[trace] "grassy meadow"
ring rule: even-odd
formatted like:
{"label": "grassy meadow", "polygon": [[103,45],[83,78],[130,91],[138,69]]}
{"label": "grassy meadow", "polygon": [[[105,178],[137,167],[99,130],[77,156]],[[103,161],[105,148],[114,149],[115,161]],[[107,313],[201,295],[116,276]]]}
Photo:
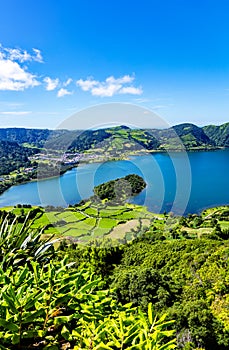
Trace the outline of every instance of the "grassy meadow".
{"label": "grassy meadow", "polygon": [[199,215],[191,214],[186,217],[173,216],[173,213],[156,214],[148,211],[146,207],[139,206],[127,203],[122,205],[114,206],[109,205],[104,202],[95,204],[90,200],[82,204],[68,207],[69,208],[51,207],[44,208],[38,207],[24,208],[23,206],[17,207],[9,207],[1,208],[1,211],[6,211],[21,217],[22,219],[31,211],[36,212],[32,227],[35,228],[45,228],[44,235],[57,235],[78,243],[87,243],[95,240],[107,238],[122,243],[130,241],[144,234],[151,235],[157,235],[158,238],[165,239],[171,239],[200,238],[207,235],[213,234],[217,229],[223,231],[229,229],[228,210],[227,206],[206,209]]}

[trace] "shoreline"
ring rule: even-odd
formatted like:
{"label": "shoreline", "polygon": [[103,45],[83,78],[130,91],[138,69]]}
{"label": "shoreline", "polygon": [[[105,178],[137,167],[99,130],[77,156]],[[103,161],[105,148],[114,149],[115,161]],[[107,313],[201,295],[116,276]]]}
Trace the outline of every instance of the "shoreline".
{"label": "shoreline", "polygon": [[68,172],[83,165],[91,164],[96,163],[113,162],[125,160],[130,160],[131,157],[135,157],[154,154],[159,154],[180,153],[184,152],[182,153],[203,152],[216,151],[225,150],[229,148],[227,147],[217,147],[209,149],[210,148],[202,148],[186,150],[185,149],[151,150],[143,150],[132,152],[127,153],[125,154],[121,157],[110,157],[105,156],[101,158],[94,158],[88,159],[83,160],[60,173],[59,174],[46,177],[39,179],[38,177],[29,179],[29,180],[24,181],[16,183],[14,183],[8,186],[2,191],[0,191],[0,196],[7,191],[12,187],[30,183],[35,182],[46,181],[48,180],[57,178],[62,176]]}

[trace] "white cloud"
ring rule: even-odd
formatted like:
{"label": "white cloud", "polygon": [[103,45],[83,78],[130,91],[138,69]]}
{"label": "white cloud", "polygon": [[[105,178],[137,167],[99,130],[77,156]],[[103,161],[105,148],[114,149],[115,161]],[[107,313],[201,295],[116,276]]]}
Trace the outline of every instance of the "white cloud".
{"label": "white cloud", "polygon": [[23,62],[34,61],[42,62],[42,58],[40,50],[36,49],[33,49],[33,55],[24,50],[18,49],[4,48],[0,43],[0,90],[20,91],[28,88],[40,85],[40,83],[35,75],[29,72],[27,67],[24,67],[22,64]]}
{"label": "white cloud", "polygon": [[47,91],[51,91],[56,89],[59,83],[59,79],[58,78],[54,79],[51,79],[50,77],[46,77],[42,80],[46,83],[46,89]]}
{"label": "white cloud", "polygon": [[120,78],[116,79],[112,76],[108,77],[106,80],[107,83],[111,83],[120,84],[132,83],[135,79],[135,77],[134,76],[126,75]]}
{"label": "white cloud", "polygon": [[66,89],[62,88],[58,91],[57,96],[58,97],[62,97],[66,95],[70,95],[73,93],[69,91]]}
{"label": "white cloud", "polygon": [[[73,79],[69,78],[64,82],[60,82],[60,81],[58,78],[54,79],[49,78],[51,77],[46,77],[42,80],[46,83],[46,90],[49,91],[55,90],[59,85],[59,87],[60,89],[58,91],[57,96],[59,97],[63,97],[63,96],[72,94],[73,93],[67,90],[68,89],[63,88],[64,87],[66,87],[71,84],[72,80]],[[60,88],[61,86],[63,86],[62,88]]]}
{"label": "white cloud", "polygon": [[[29,52],[20,48],[5,48],[0,43],[0,91],[22,91],[28,88],[31,88],[42,84],[46,91],[52,91],[58,88],[57,97],[61,97],[73,94],[73,91],[69,91],[67,87],[73,82],[72,78],[69,78],[62,82],[59,78],[52,78],[48,76],[39,77],[31,72],[28,67],[29,62],[37,62],[42,63],[43,61],[42,55],[40,49],[34,48]],[[80,79],[76,81],[76,85],[86,92],[90,92],[92,96],[111,97],[119,94],[141,95],[143,92],[142,88],[134,86],[135,76],[133,75],[124,75],[116,79],[113,75],[108,77],[103,81],[96,80],[91,77],[84,80]]]}
{"label": "white cloud", "polygon": [[40,85],[40,83],[36,78],[36,76],[30,73],[26,70],[26,68],[21,67],[18,63],[7,59],[0,59],[0,90],[5,90],[18,91],[23,90],[27,88],[36,86]]}
{"label": "white cloud", "polygon": [[27,115],[33,113],[30,111],[3,111],[1,112],[0,110],[0,115],[12,116],[10,115],[16,116]]}
{"label": "white cloud", "polygon": [[144,92],[143,91],[141,87],[138,88],[131,86],[127,87],[124,87],[120,90],[120,94],[125,94],[140,95]]}
{"label": "white cloud", "polygon": [[88,80],[83,80],[81,79],[76,82],[77,85],[84,91],[90,91],[93,87],[98,85],[99,83],[99,82],[94,80],[90,78],[86,79]]}
{"label": "white cloud", "polygon": [[43,63],[43,58],[41,54],[41,51],[38,49],[33,48],[34,54],[35,52],[34,60],[40,63]]}
{"label": "white cloud", "polygon": [[127,75],[123,75],[125,76],[118,78],[113,77],[115,76],[110,76],[103,81],[99,81],[92,79],[94,78],[89,78],[85,80],[81,79],[76,82],[77,85],[84,91],[88,91],[94,96],[107,97],[111,97],[117,94],[125,94],[140,95],[144,92],[143,91],[141,87],[135,87],[131,84],[134,82],[135,78],[134,76]]}
{"label": "white cloud", "polygon": [[95,96],[107,97],[111,97],[118,93],[122,86],[123,85],[117,84],[109,84],[107,85],[99,85],[98,87],[94,87],[91,91],[92,95]]}

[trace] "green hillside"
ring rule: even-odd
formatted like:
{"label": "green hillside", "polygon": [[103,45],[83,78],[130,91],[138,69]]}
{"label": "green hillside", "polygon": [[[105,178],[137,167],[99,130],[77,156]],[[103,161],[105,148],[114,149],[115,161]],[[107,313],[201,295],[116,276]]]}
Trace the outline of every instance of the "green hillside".
{"label": "green hillside", "polygon": [[151,131],[153,135],[157,138],[159,144],[158,148],[162,150],[165,149],[173,150],[186,149],[186,150],[211,149],[215,148],[216,146],[215,142],[204,132],[203,128],[198,127],[195,125],[187,123],[177,125],[170,128],[166,129],[159,130],[155,129]]}
{"label": "green hillside", "polygon": [[31,166],[31,161],[27,158],[32,155],[38,151],[35,149],[27,148],[20,145],[16,142],[10,141],[0,140],[0,175],[8,174],[13,171],[20,168],[21,167],[27,167]]}
{"label": "green hillside", "polygon": [[227,147],[229,147],[229,123],[226,123],[220,126],[210,125],[203,127],[203,129],[205,133],[210,139],[214,141],[216,146]]}
{"label": "green hillside", "polygon": [[121,126],[96,130],[74,131],[66,130],[52,130],[13,128],[0,129],[0,140],[13,141],[21,145],[28,144],[31,146],[42,147],[45,145],[46,148],[51,150],[67,150],[71,152],[84,152],[88,150],[94,150],[103,148],[109,152],[113,153],[120,150],[129,151],[145,149],[146,150],[180,149],[185,148],[188,150],[221,147],[229,147],[229,123],[218,126],[211,125],[202,127],[187,123],[185,123],[166,129],[131,129],[125,126]]}

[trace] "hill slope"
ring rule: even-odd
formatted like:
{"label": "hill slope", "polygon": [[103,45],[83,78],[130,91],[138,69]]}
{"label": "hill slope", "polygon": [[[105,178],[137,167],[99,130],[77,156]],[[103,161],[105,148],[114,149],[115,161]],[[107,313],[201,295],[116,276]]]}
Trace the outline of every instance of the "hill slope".
{"label": "hill slope", "polygon": [[203,129],[206,135],[213,141],[214,141],[216,146],[225,147],[229,147],[229,123],[226,123],[220,126],[210,125],[203,127]]}
{"label": "hill slope", "polygon": [[30,149],[23,147],[16,142],[15,142],[0,140],[0,175],[7,174],[21,167],[24,167],[32,165],[30,161],[27,157],[34,153],[33,149]]}
{"label": "hill slope", "polygon": [[0,140],[13,141],[22,145],[26,143],[33,146],[40,147],[44,146],[50,149],[70,150],[72,152],[83,152],[87,150],[99,148],[109,148],[115,150],[119,149],[123,151],[141,149],[152,150],[175,149],[180,149],[184,148],[188,150],[221,147],[229,147],[229,122],[220,126],[210,125],[201,127],[188,123],[177,125],[170,128],[161,130],[157,129],[131,129],[125,126],[114,127],[110,128],[95,130],[89,130],[81,131],[36,129],[12,128],[0,129]]}

